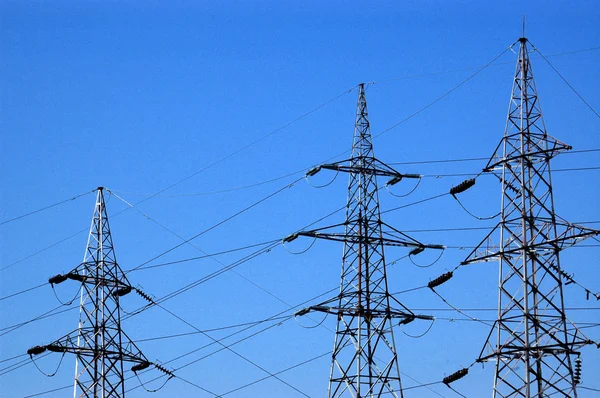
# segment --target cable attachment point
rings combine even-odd
[[[464,181],[450,189],[449,193],[454,196],[459,193],[461,193],[465,191],[474,186],[476,182],[476,178],[472,178]]]
[[[298,233],[294,233],[289,235],[282,240],[283,243],[287,243],[291,242],[296,239],[297,239],[299,235]]]
[[[402,175],[398,175],[389,180],[386,184],[386,186],[392,186],[396,184],[402,180],[403,178],[403,176]]]
[[[298,316],[302,316],[307,314],[309,313],[311,309],[309,306],[298,311],[294,314],[294,317]]]
[[[305,176],[307,177],[316,175],[321,169],[323,167],[319,166],[317,166],[308,170]]]
[[[414,321],[417,318],[413,315],[406,315],[405,318],[399,321],[398,325],[405,325],[410,323]]]
[[[445,273],[438,277],[432,280],[428,283],[428,287],[432,289],[446,282],[452,278],[453,276],[453,272],[451,271],[446,273]]]
[[[425,246],[419,246],[417,247],[416,247],[409,252],[409,256],[412,256],[417,255],[421,253],[425,250]]]
[[[27,350],[27,354],[31,357],[35,356],[33,355],[38,355],[46,351],[46,347],[44,346],[35,346]]]
[[[67,276],[66,275],[58,274],[48,279],[48,282],[53,285],[55,284],[59,284],[67,280]]]
[[[55,344],[50,344],[46,346],[46,348],[48,351],[60,353],[61,352],[66,352],[66,350],[65,348]]]
[[[116,290],[113,294],[115,296],[120,297],[124,296],[128,294],[132,291],[132,287],[130,286],[126,286]]]
[[[131,369],[134,373],[136,373],[149,367],[151,363],[147,361],[143,361],[145,362],[138,363],[132,366]]]
[[[462,378],[468,374],[468,368],[464,368],[446,377],[444,377],[443,382],[444,384],[449,385],[449,384],[458,380]]]

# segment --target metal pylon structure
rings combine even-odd
[[[104,197],[104,190],[101,186],[98,191],[90,231],[83,262],[69,273],[52,277],[48,280],[52,285],[60,283],[68,279],[81,282],[80,317],[78,329],[62,337],[47,345],[34,347],[27,351],[32,356],[46,351],[75,354],[76,358],[74,397],[99,398],[125,397],[124,372],[124,362],[134,363],[132,370],[137,371],[152,365],[136,346],[121,329],[121,313],[120,298],[134,290],[116,260]],[[153,364],[160,370],[171,375],[163,366]]]
[[[430,318],[414,314],[389,294],[384,251],[384,246],[402,246],[421,251],[426,248],[443,248],[438,245],[424,245],[381,221],[378,193],[377,176],[391,178],[390,185],[404,178],[419,177],[414,175],[402,174],[381,162],[374,157],[364,84],[360,84],[359,89],[352,155],[350,159],[334,163],[321,165],[309,171],[306,176],[312,176],[322,169],[349,172],[348,198],[346,209],[346,219],[344,223],[308,231],[303,231],[289,236],[284,241],[288,242],[299,236],[305,236],[343,242],[342,274],[339,295],[325,302],[303,309],[296,314],[302,315],[314,310],[336,315],[337,323],[328,391],[328,397],[403,397],[397,352],[393,334],[394,319],[407,323],[417,318]]]
[[[482,362],[495,361],[494,398],[521,397],[525,398],[562,397],[576,398],[578,378],[574,376],[573,360],[580,355],[579,348],[591,342],[566,318],[563,291],[563,273],[558,254],[564,249],[599,232],[569,223],[555,215],[550,165],[550,161],[558,154],[572,148],[547,134],[531,66],[529,41],[524,37],[519,39],[518,59],[504,136],[484,170],[497,176],[502,186],[501,218],[498,224],[462,264],[484,261],[499,261],[499,292],[498,317],[478,360]],[[498,237],[500,243],[494,247],[488,243]]]

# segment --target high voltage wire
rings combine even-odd
[[[279,316],[280,316],[291,309],[287,309],[266,319],[261,322],[254,322],[245,328],[222,338],[218,341],[222,341],[267,321],[272,320],[279,320]],[[235,342],[229,345],[230,346],[237,344],[247,339],[263,332],[287,320],[282,321],[274,324],[253,334]],[[181,355],[164,363],[167,364],[184,357],[203,348],[216,344],[214,341],[198,349],[193,350],[186,354]],[[331,293],[334,289],[305,301],[293,307],[297,308],[324,295]],[[71,385],[52,390],[28,396],[29,397],[37,396],[71,387],[73,386]],[[198,362],[198,359],[177,368],[176,371],[188,366],[194,363]],[[18,367],[22,367],[31,361],[27,360]],[[214,352],[200,359],[204,359],[216,353]],[[160,376],[150,381],[151,382],[164,376]],[[140,386],[133,388],[127,391],[138,388]],[[292,317],[287,317],[288,321]],[[225,349],[223,347],[220,351]],[[132,376],[127,379],[133,378]]]
[[[247,362],[266,373],[270,376],[274,378],[297,392],[309,398],[310,396],[274,374],[262,366],[251,360],[247,357],[234,350],[229,346],[222,343],[183,318],[160,304],[157,304],[159,307],[171,315],[213,341],[240,358]]]
[[[544,55],[531,43],[532,48],[539,53],[542,58],[546,61],[551,68],[567,85],[592,112],[600,119],[600,115],[584,98],[564,77]]]
[[[73,201],[79,198],[95,191],[96,190],[91,190],[93,191],[88,191],[70,198],[66,199],[45,207],[41,208],[37,210],[33,211],[27,213],[10,219],[2,222],[0,222],[0,225],[2,225],[21,219],[26,217],[52,208],[68,202]]]
[[[477,66],[467,67],[449,70],[436,72],[432,72],[418,75],[405,76],[401,77],[384,79],[385,80],[379,80],[374,83],[386,83],[392,81],[404,80],[420,78],[433,76],[450,73],[470,70],[477,69],[482,67],[482,65]],[[552,57],[592,51],[600,50],[600,47],[593,47],[591,48],[551,54],[546,57]],[[489,66],[512,65],[515,63],[511,61],[507,62],[495,63]]]
[[[256,202],[246,207],[230,216],[215,224],[205,229],[199,233],[179,244],[159,254],[128,271],[130,272],[139,268],[169,253],[184,245],[202,235],[212,230],[249,210],[276,195],[287,189],[292,187],[295,183],[301,180],[303,178],[299,178],[291,183],[286,185]]]
[[[34,213],[44,210],[44,209],[41,209],[35,212],[32,212],[32,213],[27,214],[28,216],[29,214],[34,214]],[[432,199],[435,199],[436,197],[430,198],[425,200],[426,201],[426,200],[432,200]],[[26,291],[32,290],[38,287],[34,287],[34,288],[29,289]],[[391,211],[396,209],[398,209],[398,208],[391,209],[387,211]],[[389,130],[387,130],[381,133],[380,133],[380,136],[382,134]],[[583,169],[572,169],[572,170],[583,170]],[[595,169],[595,168],[586,168],[586,171],[587,169]],[[7,222],[13,221],[15,219],[7,221]],[[401,207],[399,207],[399,208],[406,207],[406,206],[401,206]],[[466,81],[462,83],[466,83]],[[554,171],[558,171],[558,170],[554,170]],[[283,178],[287,177],[287,176],[281,178]],[[422,201],[419,202],[418,203],[421,203]],[[409,205],[413,205],[413,204],[409,204]],[[10,296],[9,297],[12,297],[13,295]],[[476,72],[479,73],[480,71]],[[449,94],[448,92],[446,95]],[[391,127],[394,128],[395,126]],[[459,87],[456,87],[455,89]],[[253,145],[254,143],[250,145]],[[207,256],[210,256],[210,255],[207,255]],[[20,293],[17,293],[17,294],[20,294]],[[8,297],[5,297],[5,298],[8,298]],[[472,77],[475,75],[471,76]],[[431,105],[433,105],[433,103]],[[266,136],[264,138],[266,138]],[[177,185],[176,183],[175,185]],[[167,189],[169,189],[168,187]],[[293,175],[293,174],[290,174]],[[188,177],[191,178],[191,177]],[[72,200],[72,199],[69,199]],[[58,205],[58,204],[55,204]],[[152,261],[152,260],[149,260]],[[73,199],[75,199],[73,198]]]

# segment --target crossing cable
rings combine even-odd
[[[6,296],[0,298],[0,301],[2,301],[9,298],[14,297],[39,288],[46,285],[48,283],[44,282],[46,283],[43,283],[33,287],[27,288],[18,292],[10,294]]]
[[[328,351],[317,356],[304,361],[284,369],[274,373],[273,375],[275,376],[288,371],[304,365],[331,354],[333,351]],[[274,376],[266,376],[256,380],[234,389],[221,394],[219,394],[219,398],[241,390],[268,379]]]
[[[475,72],[455,86],[434,100],[410,115],[399,122],[384,130],[373,137],[377,138],[409,120],[416,116],[435,104],[443,99],[452,93],[472,79],[485,69],[491,65],[499,58],[512,48],[513,45],[518,42],[513,43],[494,58]]]
[[[580,99],[600,120],[600,115],[583,97],[564,77],[553,65],[534,45],[530,43],[533,49],[539,53],[540,55],[552,69],[567,85]]]
[[[240,343],[266,331],[291,319],[291,316],[279,322],[275,323],[234,342],[229,344],[230,347]],[[176,368],[175,367],[175,372],[196,363],[213,355],[226,349],[225,348],[221,348],[216,351],[210,353],[200,358],[194,360]],[[164,363],[166,364],[175,361],[215,344],[215,342],[212,342],[203,346],[178,356]],[[296,309],[304,305],[309,302],[313,301],[338,289],[334,288],[326,292],[311,298],[293,307],[292,309]],[[239,334],[256,326],[256,324],[244,328],[244,329],[237,331],[217,340],[219,341],[223,341],[235,335]],[[275,320],[291,309],[286,309],[272,316],[267,319]],[[165,377],[161,375],[150,381],[158,380],[158,378]],[[140,386],[127,390],[130,391],[135,389]]]
[[[375,83],[386,83],[392,81],[404,80],[420,78],[439,75],[470,70],[481,68],[483,66],[474,66],[442,71],[425,73],[425,74],[406,76],[393,78],[389,78],[384,80],[379,80]],[[589,48],[558,53],[550,54],[549,53],[548,57],[553,57],[578,53],[585,52],[600,50],[600,47],[593,47]],[[513,61],[507,62],[495,63],[489,66],[511,65],[515,65]],[[532,57],[533,60],[538,57]]]
[[[168,262],[151,265],[138,268],[134,270],[127,271],[123,272],[126,273],[161,267],[193,261],[232,253],[245,250],[252,248],[259,247],[275,243],[280,241],[280,239],[266,241],[254,244],[232,249],[222,251],[214,253],[208,253],[204,255],[181,259]]]
[[[241,259],[234,262],[223,268],[222,268],[179,289],[158,300],[161,303],[197,286],[254,258],[262,254],[269,252],[278,245],[280,240],[278,240],[259,250],[252,253]],[[55,315],[55,314],[46,315],[45,313],[35,318],[0,330],[1,331],[14,327],[18,328],[24,325],[40,319]],[[345,208],[344,206],[313,222],[303,228],[307,228],[315,224]],[[144,311],[153,304],[149,304],[140,308],[131,314],[124,317],[122,320],[125,320]],[[76,307],[71,307],[71,308],[58,312],[57,314],[78,308]],[[131,270],[126,271],[126,273],[141,267],[144,263]],[[60,306],[48,312],[56,311],[62,306]],[[1,336],[12,331],[12,330],[0,335]]]
[[[151,221],[158,225],[165,230],[183,241],[199,251],[217,263],[222,267],[226,266],[224,263],[213,256],[209,256],[204,250],[199,247],[188,241],[180,235],[165,226],[149,216],[119,196],[113,193],[113,195],[138,212]],[[231,272],[232,272],[249,283],[266,293],[272,297],[290,307],[290,305],[283,300],[279,297],[262,286],[243,275],[239,273],[235,270],[231,268]],[[267,242],[267,244],[273,244],[277,241],[273,241],[271,242]]]
[[[327,101],[323,103],[285,124],[277,128],[269,133],[245,146],[218,160],[182,179],[172,184],[135,204],[138,205],[154,197],[159,195],[172,188],[217,165],[251,147],[306,117],[354,90],[359,85],[356,85]],[[2,271],[7,268],[21,262],[55,246],[87,230],[86,228],[54,244],[0,269]],[[43,209],[30,213],[32,214],[44,210]],[[28,215],[24,215],[16,218],[21,218]],[[6,223],[14,220],[7,220]]]
[[[293,187],[295,183],[303,179],[301,177],[270,194],[256,202],[246,207],[230,216],[215,224],[209,227],[204,230],[181,243],[157,255],[152,258],[129,270],[130,272],[139,268],[167,254],[188,243],[202,235],[214,229],[251,209],[289,188]]]
[[[255,326],[270,321],[278,321],[286,319],[293,317],[291,314],[286,316],[272,317],[256,321],[220,327],[208,329],[204,329],[203,332],[208,333],[210,332],[221,331],[230,329],[234,329],[245,326]],[[133,342],[135,343],[167,339],[183,337],[187,336],[196,335],[202,332],[194,331],[196,332],[191,332],[175,334],[162,336],[151,338],[138,339]]]
[[[309,398],[311,397],[300,390],[284,380],[272,373],[268,370],[245,356],[234,350],[230,346],[226,345],[221,342],[195,326],[178,315],[174,313],[162,305],[157,303],[157,306],[187,325],[205,336],[240,358],[273,377],[297,392]]]
[[[461,158],[439,159],[432,159],[420,161],[413,161],[395,162],[387,163],[391,166],[396,165],[412,165],[425,164],[448,163],[464,162],[477,161],[485,161],[489,160],[489,157],[474,157],[470,158]],[[571,150],[562,154],[563,155],[594,152],[600,152],[600,148],[590,148],[592,149]]]
[[[88,191],[67,199],[58,202],[53,204],[21,215],[7,220],[2,222],[0,222],[0,226],[29,216],[60,205],[68,202],[73,201],[79,198],[95,191],[97,189],[93,189],[95,190]]]
[[[472,173],[444,173],[440,174],[423,174],[421,178],[434,178],[455,177],[469,177],[475,175]],[[568,168],[554,169],[553,168],[552,172],[563,172],[582,171],[586,171],[599,170],[600,166],[592,166],[588,167]],[[484,173],[483,176],[492,176],[492,174]]]
[[[353,91],[358,86],[356,85],[329,100],[306,112],[298,117],[263,136],[254,141],[216,161],[213,162],[199,170],[184,178],[179,180],[154,194],[135,204],[138,205],[192,178],[203,172],[208,170],[221,163],[227,160],[273,135],[295,123],[308,116],[345,95]]]
[[[162,194],[160,195],[129,192],[118,190],[112,190],[113,194],[115,192],[122,194],[132,195],[137,196],[145,196],[168,197],[178,197],[199,196],[203,196],[214,195],[238,191],[260,186],[273,182],[281,180],[304,172],[307,170],[304,168],[278,177],[277,177],[255,183],[242,186],[213,191],[202,192],[198,192],[175,194]]]
[[[162,194],[153,196],[167,197],[205,196],[209,195],[213,195],[231,192],[247,189],[277,181],[296,175],[304,173],[313,166],[294,171],[278,177],[243,186],[236,187],[213,191],[184,193],[176,194]],[[387,163],[391,166],[398,165],[433,164],[442,163],[466,162],[475,161],[482,161],[489,160],[489,157],[475,157],[471,158],[439,159],[435,159],[420,161],[415,161],[395,162]],[[461,173],[459,174],[425,174],[421,177],[430,178],[434,177],[468,176],[473,174]],[[117,190],[111,190],[115,193],[139,196],[152,196],[154,194],[132,192]],[[592,152],[599,152],[600,149],[585,149],[583,150],[572,150],[564,153],[563,155]],[[552,171],[577,171],[580,169],[560,169]],[[402,197],[404,195],[396,195],[389,191],[394,196],[398,196]],[[583,168],[580,170],[588,170],[588,168]]]
[[[37,316],[29,320],[25,321],[5,327],[1,328],[0,331],[4,333],[0,333],[0,337],[10,333],[30,323],[59,314],[79,308],[76,306],[68,308],[58,311],[56,311],[64,306],[60,305],[60,306],[56,307]]]

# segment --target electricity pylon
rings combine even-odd
[[[121,317],[120,298],[134,290],[116,260],[104,198],[103,188],[99,187],[87,245],[82,263],[69,273],[52,277],[48,281],[54,285],[69,279],[81,282],[80,317],[78,329],[62,337],[47,345],[34,347],[27,351],[32,356],[46,351],[76,354],[74,397],[99,398],[125,397],[124,374],[124,362],[134,363],[132,370],[136,372],[146,368],[151,364],[136,346],[121,329]],[[161,366],[153,364],[160,370],[171,376],[173,375]]]
[[[349,172],[348,198],[344,223],[313,230],[294,233],[283,240],[288,242],[300,236],[306,236],[344,242],[340,290],[337,296],[323,303],[303,309],[296,314],[303,315],[311,311],[318,311],[337,315],[337,324],[328,391],[328,397],[403,397],[396,347],[393,332],[393,319],[399,319],[402,324],[418,318],[431,319],[425,316],[416,315],[395,299],[388,291],[384,246],[397,246],[412,247],[415,253],[428,248],[443,248],[438,245],[425,245],[411,238],[381,221],[378,194],[377,176],[391,178],[387,185],[393,184],[404,178],[418,178],[419,176],[402,174],[374,158],[364,85],[360,83],[352,154],[352,158],[343,161],[322,165],[310,170],[307,175],[312,176],[322,169]],[[393,309],[392,303],[398,307]]]
[[[574,375],[573,358],[579,356],[582,345],[590,343],[566,317],[564,304],[562,271],[559,259],[560,251],[599,232],[568,223],[555,214],[550,166],[550,160],[558,154],[572,148],[547,134],[530,63],[528,40],[524,37],[519,39],[519,53],[504,136],[484,170],[498,177],[502,186],[501,218],[499,223],[462,264],[498,260],[500,268],[498,318],[477,361],[495,361],[495,377],[492,397],[537,397],[577,397],[576,385],[579,380]],[[487,243],[499,233],[499,246],[493,247]]]

